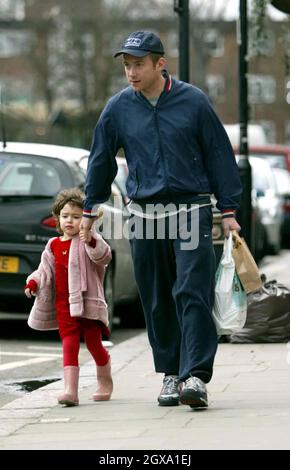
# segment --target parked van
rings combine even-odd
[[[266,145],[268,142],[264,129],[261,125],[255,124],[248,124],[248,142],[250,146],[257,145]],[[225,124],[224,127],[228,135],[232,145],[235,148],[239,147],[240,141],[240,124]]]

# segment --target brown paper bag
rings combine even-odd
[[[247,294],[261,288],[262,284],[258,268],[254,259],[244,239],[240,237],[236,231],[232,231],[233,239],[233,249],[232,253],[235,263],[236,271],[243,287]]]

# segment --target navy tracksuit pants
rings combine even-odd
[[[184,237],[178,236],[174,238],[170,237],[169,217],[162,220],[165,225],[165,236],[161,238],[149,236],[139,239],[133,236],[130,240],[136,280],[145,316],[149,340],[152,349],[156,371],[179,376],[180,380],[185,380],[191,375],[198,377],[206,383],[211,379],[214,359],[217,348],[217,332],[211,314],[214,298],[215,268],[215,258],[211,236],[212,226],[212,211],[210,206],[199,208],[199,224],[193,221],[192,212],[188,212],[184,218],[188,233],[199,232],[198,243],[196,249],[184,249]],[[135,222],[142,224],[144,231],[146,224],[152,224],[156,227],[160,221],[146,219],[134,216]]]

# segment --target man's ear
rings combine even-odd
[[[165,57],[161,57],[158,61],[156,65],[157,69],[161,71],[162,70],[164,69],[166,62],[166,61]]]

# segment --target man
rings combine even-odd
[[[111,184],[117,173],[116,155],[119,148],[123,147],[128,166],[127,192],[131,202],[130,209],[135,223],[144,227],[143,236],[130,239],[136,280],[145,315],[149,340],[152,348],[156,372],[164,373],[163,386],[157,402],[162,406],[177,405],[181,402],[195,408],[208,407],[206,385],[211,379],[214,359],[217,347],[217,336],[211,313],[214,297],[215,260],[211,236],[212,218],[210,194],[214,193],[223,218],[223,229],[226,237],[230,230],[240,230],[234,216],[242,190],[234,155],[225,131],[204,93],[193,86],[171,78],[165,69],[164,49],[159,37],[150,32],[136,31],[129,36],[115,56],[122,55],[126,77],[130,86],[110,99],[102,113],[96,126],[87,172],[85,209],[82,224],[83,229],[89,230],[99,204],[107,200],[111,191]],[[162,220],[164,231],[161,236],[156,235],[156,227]],[[189,248],[184,241],[184,232],[194,239]],[[172,237],[170,226],[175,224],[176,230]],[[159,208],[148,211],[154,205]]]

